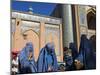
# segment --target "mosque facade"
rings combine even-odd
[[[26,12],[12,11],[12,18],[11,16],[12,22],[11,20],[12,26],[12,51],[20,51],[24,47],[27,42],[31,41],[33,43],[34,49],[35,60],[37,60],[37,59],[39,55],[40,49],[44,47],[46,43],[51,42],[53,42],[54,43],[58,62],[63,62],[63,48],[65,47],[69,47],[69,44],[73,42],[77,45],[77,49],[79,49],[80,43],[80,36],[83,34],[85,34],[90,38],[96,42],[96,7],[94,6],[75,5],[70,5],[66,4],[68,5],[58,5],[55,9],[51,16],[46,16],[38,14],[35,14],[30,11],[28,12]],[[96,48],[95,46],[94,48]]]
[[[27,42],[31,42],[33,43],[34,53],[35,60],[37,60],[37,59],[39,55],[40,50],[48,43],[53,42],[55,46],[55,50],[57,57],[58,61],[63,61],[63,49],[62,45],[63,47],[62,42],[62,20],[59,18],[52,17],[46,16],[35,14],[29,12],[27,13],[15,11],[13,11],[12,14],[12,49],[13,51],[17,51],[19,52],[24,47]]]

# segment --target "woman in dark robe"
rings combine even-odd
[[[77,59],[80,61],[82,61],[81,64],[82,62],[85,70],[91,69],[94,69],[96,64],[95,62],[96,60],[94,59],[96,59],[94,54],[93,51],[90,40],[87,39],[86,35],[82,35],[81,38],[80,48],[79,51],[79,55]]]
[[[41,49],[37,63],[37,66],[38,72],[54,72],[58,70],[57,60],[54,47],[53,43],[48,43],[48,45],[47,43],[45,47]]]
[[[35,63],[33,51],[34,51],[33,48],[33,44],[31,42],[27,42],[29,43],[26,43],[26,45],[21,51],[19,55],[19,73],[22,74],[26,74],[24,73],[28,74],[26,73],[32,73],[37,72],[36,63]]]

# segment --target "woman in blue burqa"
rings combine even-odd
[[[21,51],[19,55],[19,72],[20,74],[31,73],[37,72],[36,63],[35,63],[33,51],[34,51],[33,48],[33,44],[31,42],[27,42],[29,43],[26,43],[26,45]]]
[[[93,51],[91,44],[91,42],[87,37],[86,35],[82,35],[81,38],[81,40],[79,52],[79,56],[77,57],[77,61],[78,60],[83,64],[84,68],[84,69],[88,70],[89,69],[95,69],[96,67],[96,56]]]
[[[53,43],[47,43],[44,48],[41,49],[37,63],[37,66],[38,72],[53,72],[58,70],[57,60],[55,52],[54,45]]]

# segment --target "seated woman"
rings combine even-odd
[[[53,72],[58,70],[57,60],[54,47],[53,43],[48,43],[48,45],[47,43],[45,47],[41,49],[37,63],[37,66],[38,72]]]
[[[37,72],[37,70],[34,58],[33,50],[33,46],[31,42],[27,42],[29,43],[26,43],[26,45],[21,51],[19,55],[19,72],[20,74],[31,73]]]

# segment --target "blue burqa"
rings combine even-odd
[[[30,61],[28,57],[30,52],[34,53],[33,52],[33,46],[31,42],[27,42],[29,43],[26,43],[26,45],[21,51],[19,55],[19,73],[23,74],[28,73],[32,73],[37,72],[36,64],[34,58],[34,54],[32,54],[32,59],[31,57]]]
[[[54,46],[52,43],[48,43],[48,45],[47,43],[45,47],[41,49],[37,63],[37,66],[38,72],[53,72],[58,70],[57,58],[56,57]],[[50,69],[52,70],[49,70]]]
[[[76,58],[81,61],[82,64],[83,62],[84,68],[85,69],[95,69],[96,67],[96,56],[93,51],[90,40],[87,39],[86,35],[82,35],[81,38],[81,40],[79,52],[79,56]]]

